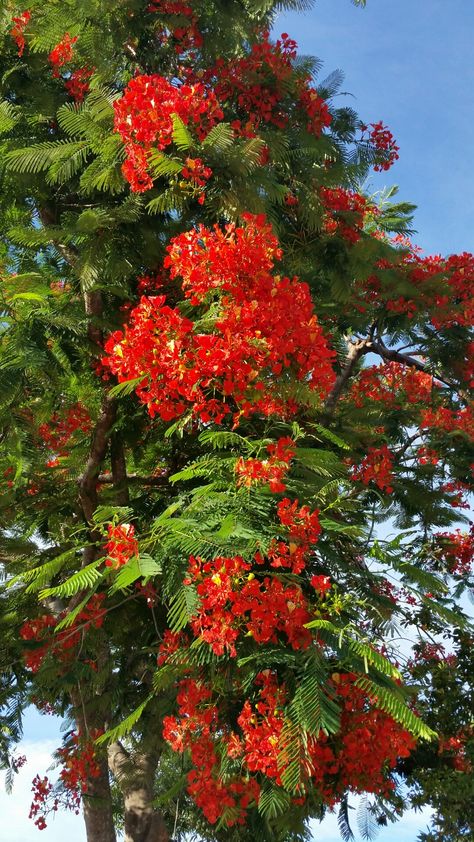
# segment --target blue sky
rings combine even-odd
[[[286,31],[297,40],[302,53],[315,55],[324,62],[323,76],[338,67],[345,72],[344,90],[351,93],[347,100],[367,123],[382,120],[392,129],[400,147],[400,159],[389,172],[374,178],[374,185],[398,183],[401,197],[418,205],[416,217],[417,243],[430,253],[448,253],[474,250],[474,171],[472,164],[474,113],[474,63],[472,57],[472,35],[474,31],[474,3],[463,0],[367,0],[366,9],[353,6],[349,0],[317,0],[312,10],[305,13],[282,14],[275,28],[276,32]]]
[[[338,67],[345,72],[344,90],[352,94],[348,100],[367,123],[382,120],[391,128],[400,146],[400,159],[391,171],[373,178],[373,189],[396,183],[400,188],[400,197],[418,205],[415,223],[418,233],[415,239],[427,252],[446,253],[474,249],[474,170],[471,165],[474,121],[474,63],[472,59],[472,34],[474,30],[474,4],[465,0],[369,0],[365,10],[354,7],[349,0],[319,0],[312,11],[302,14],[282,14],[276,26],[276,33],[286,31],[298,41],[301,52],[316,55],[324,62],[323,75]],[[81,819],[61,815],[41,834],[28,819],[31,781],[37,772],[44,774],[51,761],[51,751],[61,743],[57,722],[33,713],[27,720],[23,750],[29,762],[19,775],[13,796],[9,797],[0,792],[0,812],[8,828],[8,839],[22,842],[84,842],[85,836]],[[426,827],[427,816],[408,814],[398,825],[381,831],[378,842],[415,842],[418,830]],[[340,842],[335,817],[330,817],[314,831],[314,842]]]

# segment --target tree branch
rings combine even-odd
[[[148,486],[155,486],[165,488],[169,488],[169,480],[167,476],[140,476],[136,474],[128,474],[126,478],[128,484],[132,484]],[[97,478],[97,482],[100,484],[115,484],[113,475],[109,473],[101,473]]]
[[[371,350],[386,360],[398,362],[408,366],[414,367],[418,370],[426,373],[426,367],[424,363],[412,356],[393,349],[388,349],[380,338],[377,340],[373,340]]]
[[[371,350],[386,360],[391,361],[398,362],[406,366],[412,367],[426,374],[431,374],[424,363],[420,360],[412,355],[404,354],[401,351],[387,348],[381,338],[377,340],[373,340],[371,346]],[[440,375],[434,374],[435,379],[439,381],[449,388],[459,393],[460,397],[464,397],[464,393],[460,391],[456,384]]]
[[[87,524],[91,527],[90,534],[91,545],[84,548],[83,555],[83,567],[92,562],[97,556],[97,544],[101,537],[97,529],[93,528],[93,516],[98,503],[97,485],[100,467],[105,457],[112,427],[116,419],[117,403],[115,399],[105,397],[102,406],[94,431],[90,453],[83,473],[78,482],[79,490],[79,501]]]
[[[112,480],[116,495],[118,505],[123,506],[127,506],[129,502],[129,496],[128,481],[124,448],[122,440],[118,433],[114,432],[111,436],[111,454]]]
[[[333,388],[326,401],[324,409],[324,414],[326,418],[330,418],[334,413],[338,401],[352,375],[357,364],[360,358],[371,349],[372,339],[369,337],[352,343],[349,339],[347,343],[348,349],[348,353],[344,367],[336,380]]]

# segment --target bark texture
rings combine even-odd
[[[122,792],[124,800],[124,820],[125,842],[170,842],[170,837],[165,823],[160,813],[153,806],[153,785],[158,759],[157,753],[143,752],[129,753],[119,741],[110,745],[108,751],[108,757],[109,767],[117,782]]]

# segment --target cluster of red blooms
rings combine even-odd
[[[139,555],[139,549],[138,542],[135,537],[135,529],[133,525],[127,524],[108,525],[108,540],[105,545],[106,556],[105,566],[110,567],[116,570],[127,563],[130,559]]]
[[[209,644],[215,654],[222,655],[226,651],[234,658],[237,653],[235,643],[240,637],[251,637],[258,643],[278,642],[279,635],[283,634],[291,647],[295,650],[308,647],[312,640],[311,633],[304,627],[311,619],[308,603],[299,584],[284,585],[275,575],[263,575],[258,579],[252,570],[253,564],[236,555],[230,558],[219,557],[209,561],[191,557],[185,584],[196,583],[200,604],[196,615],[191,621],[192,632]],[[311,512],[308,506],[298,507],[298,502],[284,498],[278,505],[277,513],[287,541],[273,540],[265,557],[258,551],[252,561],[257,565],[282,571],[287,569],[297,576],[306,566],[306,557],[319,538],[320,526],[317,511]],[[328,576],[314,575],[310,582],[321,598],[331,588]]]
[[[75,619],[72,625],[54,634],[55,626],[61,617],[57,619],[49,615],[43,615],[33,620],[25,621],[19,631],[20,639],[27,641],[34,641],[40,644],[33,649],[26,651],[24,656],[26,665],[34,673],[39,670],[44,659],[48,654],[52,654],[63,663],[67,663],[74,658],[83,636],[90,627],[98,628],[102,626],[105,615],[104,606],[105,594],[94,594]]]
[[[17,44],[18,50],[18,56],[22,57],[26,43],[24,35],[24,31],[31,18],[31,11],[26,10],[17,16],[12,18],[13,25],[10,34]]]
[[[191,621],[191,627],[195,636],[200,637],[209,644],[215,654],[222,655],[226,650],[234,658],[237,654],[235,643],[240,636],[252,637],[257,643],[278,643],[278,633],[284,634],[290,646],[295,650],[308,647],[312,640],[311,633],[303,626],[312,619],[300,585],[285,586],[276,576],[266,576],[260,581],[250,572],[252,565],[237,556],[232,558],[219,557],[211,561],[191,557],[187,581],[196,581],[200,604],[197,614]]]
[[[59,777],[68,791],[77,794],[79,800],[80,794],[87,793],[89,778],[96,778],[100,776],[101,771],[96,758],[96,750],[94,741],[99,735],[99,731],[86,737],[80,732],[71,732],[66,746],[58,750],[63,766]]]
[[[98,777],[101,771],[96,759],[94,740],[98,737],[100,732],[95,732],[86,738],[80,733],[71,732],[66,746],[57,751],[63,765],[60,775],[60,779],[64,787],[63,793],[55,789],[47,777],[42,778],[38,775],[34,778],[32,789],[34,796],[30,809],[29,818],[35,819],[35,824],[41,831],[47,827],[46,816],[52,812],[57,812],[60,806],[79,815],[81,806],[81,796],[87,792],[90,779]]]
[[[449,501],[450,505],[455,508],[470,509],[471,507],[466,497],[472,493],[472,484],[464,483],[458,480],[450,480],[441,486],[440,490],[448,494],[452,494],[453,496]],[[474,463],[471,467],[471,473],[474,474]]]
[[[473,771],[472,764],[466,754],[466,742],[474,737],[474,732],[472,726],[463,729],[454,736],[450,737],[440,736],[439,741],[438,754],[448,754],[451,765],[458,771],[470,774]]]
[[[205,191],[196,189],[205,187],[207,182],[212,175],[212,169],[204,164],[201,158],[192,158],[188,157],[185,161],[185,165],[182,170],[182,175],[184,179],[188,180],[195,189],[195,194],[197,191],[197,200],[199,204],[203,204],[205,200]]]
[[[58,78],[60,77],[60,69],[73,60],[74,52],[74,44],[78,41],[78,36],[72,37],[66,32],[61,40],[51,51],[48,57],[49,61],[53,68],[53,77]]]
[[[163,737],[170,744],[174,751],[181,753],[189,748],[194,768],[188,774],[188,792],[210,822],[214,824],[227,812],[231,814],[225,823],[229,826],[245,823],[245,811],[248,806],[258,801],[260,787],[254,779],[240,775],[223,783],[219,778],[220,764],[216,748],[215,732],[218,719],[218,711],[216,705],[212,703],[212,691],[201,682],[190,679],[186,679],[180,683],[177,699],[178,707],[178,717],[165,717],[163,721]]]
[[[197,186],[204,187],[207,181],[212,175],[212,171],[209,167],[205,166],[202,160],[198,158],[186,158],[185,165],[182,170],[182,174],[184,178],[194,182]]]
[[[229,61],[218,59],[210,75],[216,78],[215,91],[221,102],[229,102],[245,115],[243,120],[237,119],[232,122],[232,126],[238,134],[248,137],[253,137],[262,123],[271,124],[283,130],[288,124],[289,116],[285,107],[289,83],[294,78],[293,63],[296,57],[297,43],[284,32],[274,45],[270,41],[269,32],[263,32],[258,42],[253,45],[250,52],[247,56]],[[309,83],[309,79],[295,80],[297,99],[297,110],[304,116],[307,130],[318,137],[324,128],[330,125],[331,119],[327,105],[317,92]]]
[[[76,403],[65,410],[54,412],[49,423],[44,423],[39,426],[38,433],[42,441],[46,448],[54,453],[56,457],[60,456],[65,457],[69,455],[71,442],[78,432],[88,436],[91,429],[91,421],[90,416],[86,408],[81,403]],[[49,468],[57,465],[57,459],[53,458],[48,463]]]
[[[351,479],[362,482],[367,486],[372,480],[380,489],[390,493],[393,491],[392,483],[393,479],[393,456],[386,444],[379,447],[372,447],[368,449],[367,455],[359,466],[353,469]]]
[[[377,162],[374,167],[375,172],[386,171],[399,159],[399,147],[396,143],[391,131],[380,121],[377,123],[362,127],[362,140],[368,143],[378,152],[382,153],[382,160]]]
[[[353,244],[360,239],[366,213],[373,212],[373,207],[369,205],[365,197],[358,193],[342,188],[323,188],[319,191],[325,211],[323,226],[326,233],[331,235],[336,234]]]
[[[278,503],[277,512],[281,524],[285,531],[286,541],[273,539],[264,558],[258,550],[254,557],[257,564],[262,565],[268,560],[270,566],[277,569],[286,568],[290,569],[293,574],[298,575],[306,568],[306,558],[312,547],[317,542],[321,530],[318,510],[311,512],[308,506],[303,506],[298,509],[298,502],[285,498]]]
[[[173,655],[181,649],[186,647],[189,642],[183,632],[173,632],[169,629],[166,629],[163,634],[162,641],[160,645],[157,660],[158,665],[160,666],[166,663],[172,655]]]
[[[14,485],[14,480],[10,478],[14,475],[14,470],[13,466],[9,466],[9,467],[5,469],[3,473],[3,477],[7,480],[6,484],[8,488],[12,488]]]
[[[130,322],[123,332],[117,331],[107,340],[105,361],[121,382],[133,378],[143,378],[135,391],[152,416],[158,415],[164,420],[172,420],[190,410],[203,421],[215,420],[217,424],[238,405],[237,417],[258,412],[269,415],[277,411],[285,415],[295,404],[279,399],[275,377],[286,370],[324,397],[335,381],[332,366],[334,352],[329,349],[314,312],[308,286],[298,280],[272,275],[270,270],[281,255],[277,240],[264,216],[244,215],[244,226],[227,225],[223,231],[216,225],[212,231],[201,226],[172,239],[165,263],[173,280],[181,278],[185,295],[193,305],[211,304],[218,298],[219,312],[212,332],[200,332],[199,325],[182,316],[179,309],[165,306],[165,296],[143,298],[130,315]]]
[[[195,50],[202,46],[203,42],[203,38],[198,27],[198,19],[190,4],[179,0],[152,0],[147,10],[149,12],[167,16],[177,17],[186,20],[185,25],[181,24],[175,25],[177,23],[166,19],[166,25],[161,31],[161,43],[165,44],[168,40],[167,32],[170,32],[175,42],[175,50],[177,54],[182,53],[188,50]]]
[[[412,404],[427,403],[431,401],[434,382],[432,376],[413,367],[406,366],[396,362],[389,362],[380,365],[364,368],[359,374],[351,389],[350,398],[354,405],[360,408],[364,405],[365,398],[379,402],[392,409],[401,408],[405,402]]]
[[[439,461],[439,454],[433,449],[425,445],[421,445],[417,450],[417,457],[420,465],[425,465],[429,464],[433,465],[437,465]]]
[[[83,67],[71,72],[70,78],[65,81],[65,87],[70,96],[77,102],[82,102],[89,91],[90,87],[90,79],[95,71],[92,68]]]
[[[471,573],[473,567],[474,557],[474,524],[468,533],[462,533],[459,529],[452,533],[438,533],[436,536],[436,557],[441,560],[451,574],[463,575],[467,575]]]
[[[290,437],[279,438],[276,444],[271,444],[266,447],[271,458],[263,460],[253,458],[247,459],[240,457],[236,464],[235,469],[238,485],[249,487],[259,483],[268,484],[272,492],[279,493],[285,491],[284,479],[289,470],[290,463],[296,452],[295,443]]]
[[[29,819],[35,819],[35,824],[40,831],[47,827],[44,813],[44,806],[54,787],[46,776],[42,778],[37,774],[32,783],[33,801],[30,808]],[[57,811],[57,804],[55,803],[52,809]]]
[[[27,757],[24,755],[18,755],[11,758],[11,766],[14,771],[17,772],[27,763]]]
[[[383,303],[386,308],[395,313],[405,314],[408,318],[412,318],[418,313],[426,311],[433,325],[437,330],[457,325],[471,327],[474,321],[474,297],[472,293],[474,281],[474,255],[470,253],[455,254],[445,258],[438,256],[422,256],[414,249],[404,258],[404,262],[394,265],[384,259],[378,263],[378,269],[395,269],[402,273],[403,283],[412,285],[415,297],[409,299],[402,295],[395,299],[391,298]],[[376,275],[371,275],[365,283],[365,292],[375,301],[380,298],[381,287],[380,278]],[[439,289],[434,288],[434,284],[439,285]]]
[[[410,280],[422,290],[424,284],[428,283],[432,278],[441,280],[447,288],[445,293],[435,295],[428,293],[428,306],[432,323],[437,329],[458,325],[470,327],[474,321],[474,298],[472,294],[474,279],[474,255],[466,252],[458,255],[452,255],[447,258],[436,256],[421,257],[417,255],[411,255],[409,261],[409,270]]]
[[[468,406],[458,410],[452,410],[446,407],[440,407],[434,410],[430,409],[425,410],[422,414],[421,423],[421,428],[431,428],[446,432],[460,431],[470,438],[474,438],[474,416],[472,406]]]
[[[181,682],[178,697],[178,716],[164,719],[163,737],[179,753],[189,748],[194,768],[188,777],[188,791],[212,824],[222,817],[227,825],[245,821],[245,807],[258,798],[262,778],[270,778],[280,785],[289,760],[284,741],[285,711],[288,695],[285,685],[279,683],[276,674],[267,669],[255,679],[256,701],[246,700],[237,719],[238,732],[230,731],[219,723],[217,705],[213,702],[212,691],[200,681],[189,678]],[[356,683],[358,676],[354,674],[334,674],[333,679],[333,695],[342,705],[340,730],[333,737],[323,733],[308,737],[305,754],[301,759],[302,797],[310,786],[315,788],[327,804],[333,805],[344,791],[369,792],[387,795],[394,786],[386,773],[395,767],[398,757],[407,757],[414,746],[414,739],[387,714],[375,707]],[[230,758],[240,761],[245,777],[241,775],[239,790],[219,780],[218,744]],[[228,822],[225,812],[230,807],[234,808]]]
[[[173,127],[172,115],[176,115],[188,126],[195,131],[199,139],[203,140],[211,128],[224,117],[214,92],[199,82],[193,85],[181,85],[173,84],[165,78],[155,74],[137,76],[130,81],[121,98],[114,103],[114,128],[120,135],[125,145],[127,158],[122,167],[123,173],[134,192],[143,192],[153,187],[153,180],[148,171],[148,155],[155,148],[163,150],[172,143]]]

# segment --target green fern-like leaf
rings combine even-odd
[[[172,114],[173,130],[173,142],[180,151],[187,151],[193,147],[194,143],[193,137],[182,120],[177,114]]]
[[[54,165],[66,165],[67,160],[77,161],[77,155],[86,155],[88,147],[88,141],[76,141],[59,140],[57,141],[50,141],[11,151],[6,157],[7,168],[14,172],[35,174],[47,170]]]
[[[55,587],[45,589],[39,593],[40,599],[45,599],[52,596],[63,598],[64,597],[68,598],[85,589],[90,589],[97,585],[100,580],[104,578],[105,573],[97,569],[102,563],[102,559],[98,559],[74,574],[65,582]]]
[[[137,723],[146,707],[153,698],[153,694],[150,694],[133,712],[116,727],[107,731],[96,740],[97,745],[101,745],[105,743],[114,742],[121,740],[129,734]]]
[[[4,100],[0,100],[0,135],[9,133],[21,118],[21,112],[19,108]]]

